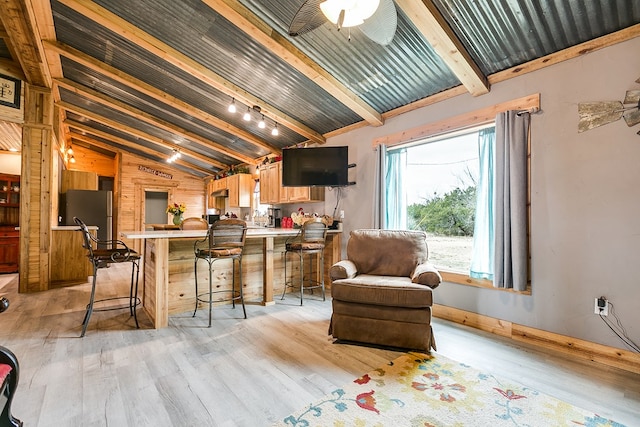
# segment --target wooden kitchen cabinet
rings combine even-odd
[[[2,225],[4,226],[0,226],[0,273],[12,273],[18,271],[19,261],[19,231],[15,229],[16,225],[8,226]]]
[[[14,175],[0,174],[0,207],[19,207],[20,203],[20,175]]]
[[[87,250],[83,248],[83,234],[78,230],[76,226],[61,226],[52,228],[51,263],[51,286],[56,287],[67,286],[87,282],[89,276],[93,273],[91,264],[87,256]],[[90,227],[90,233],[95,235],[96,231],[96,227]]]
[[[275,204],[280,203],[280,192],[279,167],[279,163],[271,163],[261,167],[259,172],[260,182],[260,204]]]
[[[324,187],[284,187],[281,185],[282,179],[282,162],[278,162],[263,166],[260,170],[260,203],[265,204],[296,203],[315,202],[324,201],[325,195],[325,191]]]
[[[254,183],[253,178],[250,174],[237,174],[226,177],[228,193],[230,207],[251,207],[251,201]]]

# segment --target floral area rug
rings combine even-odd
[[[274,426],[293,426],[298,427],[321,426],[339,427],[343,426],[374,427],[388,426],[433,427],[486,426],[532,426],[554,426],[625,427],[620,424],[513,382],[503,380],[441,356],[416,353],[409,353],[355,380],[350,384],[335,391],[307,407],[287,417]]]

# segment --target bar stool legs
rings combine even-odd
[[[300,250],[288,250],[284,252],[284,268],[285,286],[284,284],[281,300],[284,300],[287,287],[294,288],[293,279],[293,270],[291,273],[291,279],[288,280],[289,276],[287,274],[287,264],[288,254],[295,254],[298,256],[300,268],[300,281],[299,285],[300,293],[300,305],[303,305],[305,289],[310,290],[320,288],[322,293],[322,300],[326,301],[324,282],[324,250],[318,250],[308,251]],[[318,254],[320,259],[319,269],[320,281],[312,279],[313,269],[313,254]],[[309,269],[308,286],[305,287],[305,280],[304,257],[306,255],[308,256],[309,264]]]
[[[107,311],[127,308],[122,306],[118,307],[103,308],[94,310],[94,304],[97,302],[122,299],[128,297],[115,297],[107,298],[96,301],[95,299],[97,276],[98,269],[103,266],[95,263],[94,262],[92,287],[90,296],[90,300],[87,306],[82,326],[82,329],[80,337],[84,337],[91,317],[94,311]],[[136,328],[139,329],[139,323],[137,317],[137,306],[141,304],[141,302],[137,295],[138,295],[139,272],[139,264],[138,259],[131,260],[132,266],[130,289],[128,300],[129,301],[128,305],[130,316],[134,318]]]
[[[214,294],[229,291],[213,291],[212,278],[213,268],[213,264],[217,259],[214,258],[210,260],[206,258],[200,258],[196,257],[194,263],[196,301],[195,304],[195,308],[192,317],[195,317],[198,309],[198,302],[202,302],[208,304],[208,327],[212,327],[212,308],[214,301]],[[234,271],[232,281],[231,297],[228,299],[223,299],[217,301],[221,302],[227,300],[231,300],[233,309],[235,308],[236,300],[240,301],[242,306],[244,319],[248,318],[244,301],[242,281],[242,257],[238,258],[230,258],[232,261],[232,270],[235,269],[235,261],[238,260],[239,278],[239,290],[236,290],[236,276]],[[209,292],[201,294],[198,291],[198,276],[197,265],[199,259],[205,259],[209,264]],[[220,258],[223,259],[230,259],[228,258]]]

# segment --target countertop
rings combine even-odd
[[[120,233],[121,237],[132,239],[146,239],[169,238],[201,238],[206,236],[207,230],[146,230],[144,231],[123,231]],[[256,228],[247,228],[246,238],[257,238],[274,237],[296,235],[300,232],[300,229],[280,228],[268,228],[264,227]],[[341,230],[328,230],[328,234],[334,234],[341,233]]]

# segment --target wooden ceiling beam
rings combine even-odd
[[[153,126],[179,136],[185,138],[245,163],[254,164],[256,160],[251,157],[243,155],[226,147],[221,144],[213,142],[201,136],[187,130],[120,101],[112,98],[100,92],[80,84],[67,79],[55,79],[55,84],[60,86],[76,94],[93,101],[97,102],[115,110],[134,117]]]
[[[106,126],[123,132],[134,137],[150,142],[168,149],[177,149],[193,158],[207,163],[220,170],[225,169],[229,166],[214,160],[206,156],[182,147],[178,144],[171,143],[160,138],[150,135],[145,132],[134,129],[90,111],[84,108],[73,105],[63,101],[54,104],[65,110],[69,111]],[[105,132],[98,135],[97,132],[103,132],[94,129],[84,124],[66,119],[65,123],[71,126],[72,122],[77,129],[81,126],[84,131],[91,132],[97,136],[115,138],[110,134]]]
[[[11,53],[20,64],[27,82],[32,85],[49,88],[52,86],[52,79],[47,65],[39,31],[37,25],[33,8],[33,4],[43,0],[2,0],[0,19],[9,37]]]
[[[283,61],[304,75],[365,120],[369,124],[373,126],[381,126],[384,122],[382,115],[363,100],[355,93],[349,89],[290,42],[258,17],[246,7],[237,0],[203,0],[203,2],[267,49]]]
[[[0,58],[0,73],[6,75],[23,80],[27,79],[22,71],[21,67],[19,63],[5,58]]]
[[[490,86],[486,78],[437,8],[431,0],[396,0],[396,2],[414,25],[456,76],[471,95],[478,96],[489,92]]]
[[[68,45],[58,42],[45,42],[44,45],[47,52],[54,52],[95,71],[105,76],[153,98],[189,115],[197,118],[208,124],[240,138],[274,154],[281,154],[281,149],[254,135],[249,132],[234,126],[175,97],[106,63],[100,61]]]
[[[104,149],[113,151],[114,147],[109,144],[84,135],[71,132],[70,135],[72,139]],[[175,165],[180,165],[187,168],[198,171],[206,175],[212,174],[211,171],[197,166],[180,159],[179,159],[171,163],[168,163],[167,167],[175,168]],[[149,148],[136,145],[125,140],[121,142],[113,141],[115,143],[122,144],[127,141],[131,148],[144,152],[149,155],[162,158],[164,154]],[[192,175],[200,177],[196,174],[189,172]],[[116,149],[117,152],[122,150]]]
[[[323,135],[291,117],[265,101],[253,95],[234,84],[158,39],[152,36],[102,7],[89,0],[60,0],[61,3],[97,23],[110,29],[131,42],[145,49],[153,54],[190,74],[201,81],[249,106],[261,106],[261,113],[283,126],[286,127],[316,143],[322,144],[326,142]]]

